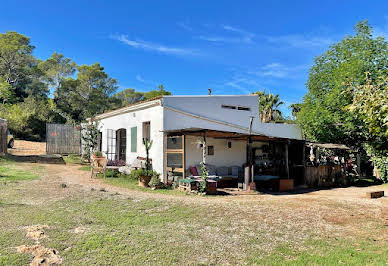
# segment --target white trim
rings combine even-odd
[[[165,105],[161,105],[165,108],[172,111],[185,115],[193,117],[199,119],[204,120],[222,125],[231,127],[236,128],[240,130],[246,131],[246,134],[250,134],[248,133],[249,129],[248,128],[233,124],[228,123],[223,121],[213,119],[198,115],[184,111],[172,107]],[[265,135],[258,132],[252,131],[252,134],[259,135]]]
[[[157,99],[157,100],[141,103],[126,107],[116,110],[101,114],[96,116],[95,119],[104,119],[110,117],[115,116],[119,114],[122,114],[139,110],[141,110],[156,106],[161,105],[161,99]]]

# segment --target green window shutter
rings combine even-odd
[[[131,130],[131,152],[137,152],[137,127],[132,127]]]

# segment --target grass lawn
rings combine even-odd
[[[21,169],[20,166],[18,167],[15,165],[11,158],[0,158],[0,182],[15,182],[25,180],[31,180],[39,178],[39,176],[35,173],[31,173],[30,171],[26,171]],[[40,166],[37,166],[35,170],[39,170]]]
[[[119,187],[126,188],[133,190],[142,191],[152,193],[166,194],[173,195],[186,195],[188,196],[191,195],[185,192],[168,188],[169,189],[162,189],[152,190],[151,188],[147,188],[139,186],[138,185],[138,180],[136,180],[126,177],[111,177],[107,176],[107,177],[104,181],[105,183]],[[100,176],[99,174],[98,178],[102,178],[101,174]]]
[[[38,177],[34,171],[20,170],[21,164],[1,163],[1,173],[11,179],[22,176],[18,183],[0,184],[0,265],[25,265],[31,263],[31,255],[17,253],[15,247],[35,243],[25,235],[25,226],[38,225],[48,225],[45,238],[39,241],[46,247],[57,249],[65,265],[127,265],[160,264],[164,265],[177,264],[241,264],[282,265],[317,264],[328,265],[344,264],[363,265],[385,265],[388,260],[388,247],[386,239],[378,238],[386,225],[379,220],[371,220],[360,225],[353,218],[348,221],[358,230],[366,230],[365,234],[357,233],[347,236],[334,229],[343,224],[327,222],[327,233],[320,233],[320,224],[298,219],[299,215],[309,210],[307,205],[301,209],[295,209],[296,215],[291,214],[288,203],[292,200],[280,201],[276,198],[258,203],[233,201],[223,202],[198,196],[186,197],[182,192],[167,190],[153,193],[167,193],[169,197],[138,197],[135,193],[130,195],[87,189],[80,189],[77,185],[60,186],[61,182],[54,179],[32,180]],[[150,189],[138,187],[136,181],[125,178],[106,178],[106,183],[136,191],[140,190],[152,193]],[[351,208],[346,205],[336,205],[328,203],[324,207],[339,211]]]

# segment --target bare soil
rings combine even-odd
[[[23,184],[20,188],[20,193],[24,193],[23,186],[34,186],[34,192],[26,188],[25,191],[29,191],[29,204],[45,204],[82,194],[86,196],[92,191],[97,191],[101,194],[141,201],[149,199],[166,202],[180,203],[189,206],[204,206],[215,217],[233,217],[230,226],[231,233],[235,229],[241,234],[249,234],[249,230],[259,230],[268,250],[282,243],[307,240],[310,235],[314,234],[329,238],[337,237],[346,238],[368,237],[383,243],[388,239],[388,196],[377,199],[370,199],[366,198],[366,192],[385,189],[387,194],[388,186],[355,187],[328,189],[296,194],[281,193],[277,194],[267,194],[263,193],[208,197],[151,193],[126,189],[107,184],[103,179],[90,179],[90,172],[79,170],[79,165],[46,164],[38,163],[43,169],[44,174],[42,178]],[[208,232],[206,228],[201,228],[203,235],[209,235],[208,239],[209,243],[224,243],[232,246],[234,242],[230,239],[228,241],[216,238],[213,231]],[[20,143],[19,151],[38,152],[42,150],[42,144],[28,144],[29,150]],[[33,254],[35,249],[46,253],[45,247],[27,248]],[[88,229],[81,227],[73,230],[77,233],[81,234]],[[38,164],[24,163],[24,167],[32,169]],[[66,189],[61,188],[61,184],[66,184]],[[187,224],[181,225],[186,228],[191,226]],[[233,232],[227,236],[233,237]]]
[[[46,153],[46,143],[44,142],[34,142],[22,140],[15,140],[14,144],[14,148],[10,149],[8,149],[8,153],[12,154],[13,155],[23,156],[28,155],[45,155]]]

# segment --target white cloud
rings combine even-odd
[[[240,77],[235,77],[228,81],[224,83],[222,87],[232,87],[238,90],[242,93],[246,94],[250,94],[258,90],[263,89],[263,86],[258,83],[256,78],[254,78],[247,76],[238,76]]]
[[[253,71],[250,71],[247,73],[263,77],[268,77],[281,79],[284,78],[292,78],[299,73],[299,74],[307,69],[309,67],[306,65],[299,65],[290,67],[280,63],[271,63],[261,67],[257,70]]]
[[[242,43],[249,44],[253,43],[253,39],[255,35],[255,34],[227,25],[221,25],[222,30],[230,32],[232,32],[232,35],[224,36],[226,35],[203,35],[199,36],[199,39],[211,42],[233,43]]]
[[[195,30],[190,26],[188,25],[189,24],[184,22],[180,22],[178,23],[177,24],[177,25],[187,31],[192,32]]]
[[[184,48],[179,48],[166,46],[158,44],[147,42],[140,40],[132,40],[128,39],[128,36],[122,34],[117,36],[113,36],[112,38],[117,40],[134,48],[141,49],[149,51],[153,51],[166,54],[171,54],[183,56],[186,55],[194,55],[196,54],[193,50]]]
[[[308,48],[327,47],[333,43],[334,41],[332,38],[328,37],[314,36],[310,36],[298,34],[292,34],[294,35],[272,36],[268,36],[266,37],[267,41],[275,44],[291,46],[297,48]]]
[[[381,36],[387,39],[388,39],[388,16],[385,16],[386,24],[382,26],[378,26],[374,27],[373,34],[374,37],[378,37]]]
[[[140,82],[148,85],[156,86],[159,84],[156,82],[151,80],[145,79],[140,75],[136,75],[135,79]]]

